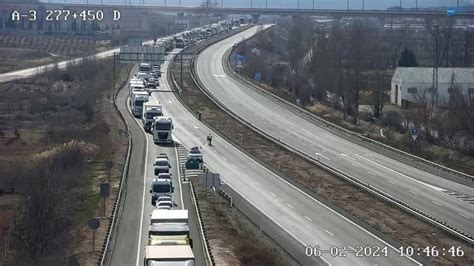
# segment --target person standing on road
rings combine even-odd
[[[209,133],[207,137],[207,139],[209,146],[212,146],[212,135]]]

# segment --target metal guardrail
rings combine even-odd
[[[382,191],[371,186],[367,183],[365,183],[350,175],[317,160],[316,160],[301,152],[292,148],[289,144],[266,133],[236,114],[223,104],[203,86],[202,82],[197,78],[195,72],[194,60],[193,58],[191,68],[191,76],[201,91],[218,106],[228,114],[238,121],[247,126],[262,136],[286,149],[291,152],[295,153],[312,162],[324,169],[334,174],[339,177],[344,179],[374,195],[418,217],[459,238],[472,244],[474,243],[474,237],[454,227],[449,225],[445,222],[437,219],[397,199]]]
[[[209,264],[207,265],[216,265],[208,241],[205,228],[202,223],[201,216],[202,216],[198,201],[196,199],[196,195],[193,186],[192,182],[189,182],[190,186],[191,196],[191,198],[195,207],[195,210],[198,221],[198,224],[203,242],[206,253],[206,260]]]
[[[349,130],[323,119],[308,111],[292,103],[278,97],[254,84],[246,78],[236,73],[230,64],[230,61],[226,56],[224,65],[227,65],[228,68],[224,67],[224,71],[239,80],[252,87],[257,92],[267,98],[275,102],[275,101],[287,109],[298,115],[303,115],[320,125],[323,125],[327,128],[331,128],[346,135],[382,149],[418,163],[424,164],[424,165],[464,179],[469,181],[474,182],[474,176],[456,170],[430,161],[409,153],[395,148],[374,140],[355,132]]]
[[[132,139],[128,122],[126,120],[124,115],[118,107],[117,100],[117,96],[119,92],[127,83],[128,78],[123,81],[119,85],[114,92],[113,99],[114,106],[116,110],[120,115],[121,120],[122,120],[126,127],[126,131],[128,135],[128,146],[127,153],[122,173],[122,177],[120,181],[119,190],[113,207],[112,214],[112,218],[108,225],[107,232],[107,236],[104,241],[101,252],[101,256],[98,262],[99,265],[104,265],[106,258],[107,253],[110,254],[107,260],[110,261],[111,252],[110,252],[113,248],[113,242],[111,248],[111,239],[112,233],[116,230],[116,226],[118,219],[117,215],[119,210],[123,207],[121,200],[122,198],[124,181],[126,180],[128,173],[131,152],[132,146]],[[128,72],[127,77],[130,75],[132,68],[130,68]]]

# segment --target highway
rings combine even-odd
[[[233,45],[254,34],[259,30],[257,26],[244,32],[224,40],[209,47],[200,54],[196,62],[196,73],[209,92],[235,113],[261,130],[315,159],[320,160],[373,186],[399,199],[404,202],[468,233],[474,235],[474,222],[473,218],[474,206],[448,194],[448,192],[455,192],[474,199],[474,189],[408,165],[358,145],[341,137],[337,136],[290,111],[240,82],[226,75],[223,68],[223,56]]]
[[[174,138],[187,147],[202,146],[206,163],[210,168],[219,173],[226,184],[238,193],[275,225],[275,229],[267,232],[271,237],[282,240],[278,243],[288,249],[304,265],[326,264],[341,265],[410,265],[418,263],[411,259],[399,256],[394,247],[316,200],[250,158],[214,133],[213,146],[205,146],[205,139],[210,130],[183,107],[170,90],[167,80],[162,78],[160,91],[152,94],[152,101],[159,101],[163,106],[164,112],[172,117],[175,125]],[[143,256],[142,252],[147,239],[146,234],[149,214],[151,210],[150,197],[147,191],[151,181],[151,163],[158,152],[166,152],[169,156],[173,156],[172,147],[163,147],[154,145],[150,135],[145,136],[139,125],[128,116],[133,142],[133,147],[129,174],[126,185],[126,193],[123,212],[119,221],[117,238],[113,249],[111,265],[139,265]],[[379,250],[380,257],[368,256],[357,257],[352,250],[365,246],[386,248],[387,256]],[[329,251],[331,247],[340,247],[332,249],[337,253],[334,257],[326,252],[319,257],[305,257],[305,245],[318,246],[322,249]],[[121,103],[121,111],[126,111],[127,90],[121,90],[117,101]],[[173,167],[174,184],[179,184],[177,169]],[[180,196],[175,196],[175,201],[179,206],[183,206]],[[176,186],[175,195],[185,189],[184,184],[181,188]],[[167,62],[162,69],[166,70]],[[184,203],[184,208],[190,208]],[[34,76],[35,70],[30,73]]]
[[[201,266],[204,262],[204,255],[202,251],[201,242],[194,213],[194,208],[190,201],[189,184],[182,184],[179,174],[175,145],[155,145],[151,134],[145,133],[140,120],[132,116],[128,103],[128,83],[119,93],[117,97],[117,101],[119,105],[119,109],[124,113],[129,124],[132,136],[132,152],[126,190],[126,194],[123,211],[118,224],[118,231],[111,258],[110,265],[141,265],[144,256],[143,252],[148,240],[148,226],[150,222],[150,215],[154,207],[151,204],[151,195],[149,192],[154,174],[153,166],[156,156],[160,153],[166,153],[170,160],[172,167],[170,170],[172,176],[174,188],[173,201],[178,205],[174,208],[184,208],[189,210],[190,226],[191,239],[194,239],[194,250],[196,261]],[[138,71],[131,71],[132,75]],[[181,193],[184,191],[188,193]]]
[[[211,131],[184,108],[169,89],[168,81],[164,78],[159,92],[152,95],[152,101],[160,101],[166,113],[172,117],[175,127],[173,134],[175,139],[187,147],[202,146],[203,150],[205,163],[214,171],[219,173],[226,184],[232,188],[264,214],[277,225],[279,229],[269,233],[270,235],[284,233],[288,243],[296,243],[296,249],[300,252],[295,255],[303,264],[320,264],[326,262],[336,265],[366,265],[370,264],[389,265],[400,265],[417,264],[413,261],[404,257],[399,257],[395,250],[385,242],[322,204],[262,166],[218,136],[214,133],[213,146],[206,146],[206,136]],[[326,250],[335,245],[342,245],[354,247],[367,245],[383,247],[387,245],[388,257],[356,257],[348,247],[347,257],[332,256],[326,253],[322,255],[322,259],[312,257],[308,258],[304,256],[305,245],[319,245],[322,249]],[[162,69],[166,70],[166,66]]]

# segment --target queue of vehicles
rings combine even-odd
[[[151,198],[151,203],[154,207],[150,216],[150,222],[148,230],[148,241],[145,251],[143,262],[145,266],[166,265],[180,265],[193,266],[195,261],[193,250],[193,243],[190,236],[188,210],[182,209],[173,209],[177,206],[173,200],[174,189],[170,170],[172,166],[166,153],[160,153],[156,158],[153,165],[154,175],[150,188]],[[149,63],[140,63],[139,70],[130,81],[130,105],[134,116],[141,118],[145,131],[152,133],[155,144],[173,142],[172,136],[173,122],[171,117],[163,116],[163,106],[159,103],[150,103],[151,89],[159,86],[158,79],[161,75],[160,65],[153,65]],[[168,51],[177,48],[183,48],[191,42],[217,34],[232,28],[233,23],[229,21],[223,21],[206,27],[190,30],[171,37],[164,38],[156,41],[154,45],[161,45]],[[188,153],[188,159],[194,159],[202,163],[203,159],[201,147],[193,147]]]

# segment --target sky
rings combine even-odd
[[[226,7],[250,7],[252,3],[252,7],[265,7],[267,3],[269,8],[296,8],[299,2],[300,8],[312,8],[313,4],[313,0],[210,0],[217,2],[219,6],[222,4]],[[362,2],[365,1],[365,9],[386,9],[386,8],[400,5],[400,0],[318,0],[314,0],[315,8],[338,9],[347,9],[347,1],[350,3],[350,9],[362,9]],[[105,4],[117,4],[122,5],[126,2],[136,5],[144,0],[41,0],[43,2],[64,3],[88,3],[100,4],[101,1]],[[145,5],[164,5],[165,1],[171,6],[178,6],[180,2],[184,6],[198,6],[203,0],[145,0]],[[418,0],[418,7],[444,6],[455,7],[458,0]],[[417,0],[402,0],[402,7],[415,7]],[[460,5],[467,4],[474,4],[474,0],[459,0]]]

